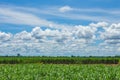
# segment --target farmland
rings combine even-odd
[[[120,66],[118,65],[114,66],[113,64],[113,66],[107,65],[108,66],[104,65],[75,65],[71,64],[73,65],[68,64],[70,65],[58,64],[13,64],[15,65],[7,64],[1,64],[0,67],[0,76],[1,80],[120,80]]]
[[[13,57],[0,57],[0,79],[3,80],[120,80],[120,69],[119,58],[117,57],[15,57],[11,56]]]
[[[117,57],[24,57],[20,56],[22,57],[16,57],[12,56],[10,57],[0,57],[0,64],[21,64],[32,63],[36,63],[51,64],[118,64],[119,62],[119,58]]]

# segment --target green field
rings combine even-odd
[[[11,57],[0,57],[0,64],[21,64],[32,63],[36,63],[51,64],[118,64],[120,60],[119,59],[118,57],[21,57],[23,56],[19,57],[15,57],[13,56]]]
[[[82,65],[84,64],[80,65],[74,64],[70,65],[69,63],[69,65],[63,64],[11,64],[13,65],[9,64],[1,64],[0,67],[0,80],[120,80],[120,66],[118,65],[102,65],[104,64],[98,65],[100,64],[94,65]]]
[[[11,56],[13,57],[0,57],[0,80],[120,80],[120,69],[119,58],[117,57],[15,57]]]

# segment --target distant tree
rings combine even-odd
[[[8,55],[5,55],[5,57],[8,57]]]
[[[73,55],[71,55],[71,57],[76,57]]]
[[[94,56],[90,56],[88,57],[92,57]]]
[[[19,53],[17,55],[18,57],[21,56]]]

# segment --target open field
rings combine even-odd
[[[25,57],[19,56],[21,57],[0,57],[0,64],[21,64],[32,63],[36,63],[51,64],[119,64],[119,60],[120,61],[118,57]]]
[[[119,58],[117,57],[0,57],[0,80],[120,80],[120,69]]]
[[[70,65],[64,64],[1,64],[0,67],[0,79],[3,80],[120,80],[120,66],[118,65],[113,65],[113,66],[100,64],[94,65],[96,64],[92,65],[89,65],[85,64],[87,65],[69,64]]]

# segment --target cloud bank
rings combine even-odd
[[[24,31],[14,34],[10,33],[0,32],[0,53],[2,53],[2,55],[8,54],[9,55],[14,55],[18,53],[20,53],[23,55],[40,55],[59,56],[68,56],[73,55],[80,56],[78,55],[87,56],[94,55],[98,56],[102,56],[116,55],[119,53],[120,43],[120,37],[119,39],[120,31],[120,24],[109,24],[105,22],[101,22],[97,23],[92,23],[86,26],[81,25],[77,25],[73,27],[66,29],[68,28],[58,29],[53,29],[49,28],[43,29],[41,27],[37,27],[33,28],[31,32]],[[96,42],[99,41],[99,43]],[[101,30],[102,29],[104,30]],[[99,35],[96,35],[97,34]],[[114,52],[115,51],[117,52]]]
[[[39,27],[35,27],[30,31],[25,30],[18,33],[12,34],[14,33],[7,33],[3,31],[0,32],[0,55],[17,55],[15,54],[19,53],[22,55],[38,55],[59,56],[69,56],[74,55],[79,56],[88,56],[92,55],[97,56],[110,56],[119,55],[120,51],[120,23],[115,23],[120,21],[119,20],[119,16],[115,16],[119,14],[120,14],[119,10],[113,11],[109,10],[97,9],[89,9],[73,8],[70,6],[64,6],[52,8],[53,7],[41,9],[31,8],[18,7],[14,6],[15,7],[1,7],[0,10],[0,24],[14,24],[19,25],[22,27],[23,25],[32,26],[37,26]],[[96,23],[91,23],[87,25],[63,24],[49,20],[45,19],[46,16],[50,18],[61,18],[75,20],[85,20],[90,21]],[[105,14],[103,15],[97,15],[99,14]],[[112,16],[114,17],[109,17]]]

